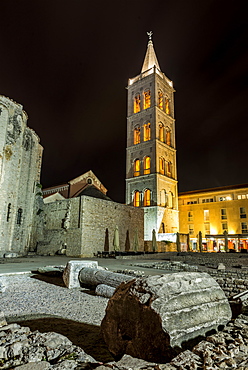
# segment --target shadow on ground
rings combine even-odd
[[[31,278],[46,282],[47,283],[62,287],[66,287],[63,280],[62,275],[60,276],[50,276],[43,274],[38,274],[31,276]]]
[[[38,330],[42,333],[47,332],[56,332],[61,334],[65,336],[72,341],[73,344],[80,347],[88,354],[98,361],[105,363],[114,360],[109,352],[101,334],[100,327],[98,326],[87,324],[65,319],[48,317],[49,318],[44,318],[29,320],[21,321],[17,323],[20,325],[29,327],[33,331]]]

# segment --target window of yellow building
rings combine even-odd
[[[210,223],[206,223],[204,224],[205,234],[210,234]]]
[[[164,142],[164,131],[165,129],[163,124],[160,124],[159,127],[159,140],[163,142]]]
[[[204,222],[209,221],[209,210],[204,210]]]
[[[164,175],[165,173],[165,159],[161,157],[159,159],[159,173]]]
[[[144,193],[144,206],[150,206],[151,204],[151,191],[148,189],[146,189]]]
[[[144,158],[144,174],[150,174],[150,161],[151,163],[150,156],[149,158],[148,156]]]
[[[221,218],[222,220],[226,220],[227,218],[227,213],[225,208],[221,209]]]
[[[144,93],[144,109],[150,108],[151,104],[151,94],[150,90],[146,90]]]
[[[247,216],[246,215],[246,211],[245,207],[240,207],[240,218],[246,218]]]
[[[140,94],[136,94],[138,95],[135,95],[134,100],[134,113],[136,113],[140,112]]]
[[[140,142],[140,127],[136,127],[134,130],[134,145],[139,144]]]
[[[193,220],[193,213],[194,212],[190,211],[188,213],[188,222],[192,222]]]
[[[163,110],[164,109],[163,104],[163,94],[160,90],[158,93],[158,105],[161,110]]]
[[[222,232],[227,231],[228,233],[228,223],[227,222],[223,222],[222,225]]]
[[[241,225],[241,233],[248,233],[247,223],[246,222],[242,222]]]
[[[188,227],[189,234],[192,235],[194,234],[194,225],[193,224],[189,224]]]
[[[168,98],[166,98],[165,105],[165,110],[166,114],[168,114],[169,116],[170,112],[170,103]]]
[[[146,123],[148,124],[144,124],[144,141],[148,141],[151,140],[151,127],[150,123]]]
[[[137,158],[134,162],[134,175],[135,177],[140,175],[140,160],[138,159]]]
[[[140,193],[139,191],[135,191],[134,196],[134,201],[133,203],[135,207],[139,207],[140,205]]]

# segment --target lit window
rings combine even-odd
[[[144,174],[150,174],[150,157],[145,157],[144,160]]]
[[[189,234],[192,235],[194,234],[194,226],[195,225],[191,224],[189,225],[188,226]]]
[[[193,213],[194,212],[190,211],[188,213],[188,222],[194,221],[193,220]]]
[[[247,223],[246,222],[242,222],[241,225],[241,233],[248,233]]]
[[[165,174],[165,162],[164,158],[160,157],[159,160],[159,170],[160,174],[164,174],[163,175]]]
[[[164,109],[163,104],[163,94],[160,90],[158,93],[158,105],[161,110],[163,110]]]
[[[209,210],[204,210],[204,222],[209,221]]]
[[[140,160],[138,159],[136,159],[134,163],[134,175],[135,177],[140,175]]]
[[[206,203],[213,202],[213,198],[210,198],[206,199],[202,199],[202,203]]]
[[[134,145],[139,144],[140,142],[140,127],[138,127],[134,129]]]
[[[134,196],[134,205],[135,207],[139,207],[140,205],[140,192],[139,191],[135,191]]]
[[[9,221],[11,212],[11,203],[8,204],[7,217],[7,223]]]
[[[161,124],[159,126],[159,140],[163,142],[164,142],[164,126],[165,125]]]
[[[240,207],[240,218],[246,218],[246,211],[245,207]]]
[[[170,130],[167,129],[166,132],[166,143],[167,145],[171,145],[171,134]]]
[[[148,124],[144,124],[144,141],[149,141],[151,138],[151,130],[150,123],[146,123]]]
[[[210,223],[205,223],[204,226],[205,230],[205,234],[210,234]]]
[[[140,112],[140,94],[137,94],[134,98],[134,113],[136,113]]]
[[[226,209],[221,209],[221,219],[223,220],[227,219],[227,214]]]
[[[165,105],[165,110],[166,114],[168,114],[169,116],[170,112],[170,103],[168,98],[166,98]]]
[[[17,224],[20,225],[22,221],[22,215],[23,211],[22,208],[19,208],[17,212]]]
[[[151,104],[151,95],[150,90],[146,90],[144,93],[144,109],[150,108]]]
[[[172,166],[171,162],[167,162],[167,176],[171,177],[172,171],[171,173],[172,167]]]
[[[144,193],[144,206],[150,206],[151,204],[151,191],[148,189],[146,189]]]
[[[223,222],[222,225],[222,230],[223,232],[226,231],[228,232],[228,226],[227,222]]]

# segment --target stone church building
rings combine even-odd
[[[4,97],[0,97],[0,183],[1,193],[0,204],[1,216],[0,231],[2,237],[0,241],[0,257],[10,252],[25,256],[30,250],[42,254],[52,254],[64,251],[70,256],[91,256],[98,251],[113,251],[113,239],[118,229],[121,250],[144,250],[144,241],[151,241],[154,231],[158,240],[165,240],[168,234],[174,235],[178,230],[178,204],[175,135],[174,102],[174,90],[172,81],[167,78],[161,70],[155,53],[150,33],[145,57],[140,75],[128,80],[127,143],[126,176],[126,205],[113,202],[107,195],[107,190],[91,170],[66,183],[48,188],[43,190],[44,202],[40,196],[40,171],[42,150],[37,135],[26,126],[27,116],[21,106]]]

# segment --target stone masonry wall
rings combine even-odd
[[[85,196],[44,204],[44,231],[38,243],[37,253],[42,255],[53,254],[66,247],[66,254],[73,257],[82,256],[82,257],[91,256],[98,251],[103,251],[109,244],[109,251],[113,250],[114,228],[118,225],[120,242],[120,250],[124,250],[129,247],[130,250],[134,250],[134,240],[138,238],[138,250],[144,250],[143,234],[144,232],[144,223],[143,210],[113,202],[96,198]]]
[[[33,218],[33,211],[36,194],[35,189],[36,183],[39,182],[41,161],[42,148],[39,143],[39,139],[33,130],[27,127],[27,115],[23,110],[22,106],[3,96],[0,96],[0,255],[3,256],[10,251],[24,256],[28,252],[31,235]]]

